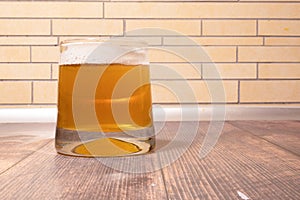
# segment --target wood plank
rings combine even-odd
[[[300,161],[299,157],[255,136],[235,127],[228,123],[226,123],[216,146],[204,159],[200,159],[199,152],[201,146],[209,124],[207,123],[201,123],[197,138],[186,152],[175,162],[169,166],[163,169],[163,172],[169,199],[241,199],[237,192],[241,192],[251,199],[300,199],[299,187],[300,183]],[[162,154],[161,159],[169,159],[167,154]],[[172,139],[171,135],[165,135],[166,139]],[[172,129],[173,125],[169,124],[169,128],[174,132]]]
[[[55,124],[46,123],[36,124],[28,123],[20,124],[11,123],[9,124],[1,124],[0,129],[0,174],[18,162],[25,158],[29,155],[33,153],[49,142],[49,137],[54,137]]]
[[[265,139],[266,140],[281,147],[290,151],[298,155],[300,155],[300,121],[267,121],[269,122],[263,121],[235,121],[233,122],[229,122],[233,125],[241,129],[246,130],[252,133],[253,134]]]
[[[55,153],[53,141],[41,149],[20,162],[12,168],[8,170],[0,176],[0,199],[91,199],[167,199],[162,176],[161,171],[157,171],[150,173],[127,173],[110,168],[106,166],[98,160],[93,158],[84,158],[64,156]],[[154,163],[155,158],[144,159],[142,163],[135,162],[133,167],[141,167],[147,165],[156,165],[157,161]],[[127,165],[132,163],[134,157],[126,157],[126,163],[118,163],[121,165]]]
[[[194,122],[167,122],[157,136],[157,148],[156,152],[147,157],[127,157],[117,161],[111,158],[102,160],[87,158],[80,158],[57,155],[54,148],[53,140],[41,148],[32,152],[4,171],[0,176],[0,199],[126,199],[234,199],[241,199],[237,192],[241,192],[251,199],[300,199],[299,187],[300,183],[300,161],[299,156],[235,126],[230,123],[226,123],[217,144],[209,154],[203,160],[199,156],[199,151],[205,138],[209,123],[205,122],[200,123]],[[4,141],[3,145],[10,148],[2,148],[1,151],[19,151],[15,145],[8,146]],[[125,171],[141,172],[154,169],[158,169],[150,173],[126,173]],[[171,161],[177,153],[184,153],[176,162]],[[189,140],[194,141],[185,152],[184,146],[189,144]],[[25,140],[23,136],[16,136],[13,140]],[[184,123],[184,130],[178,133],[178,128]],[[194,130],[198,131],[195,139],[192,134]],[[18,129],[31,131],[20,125]],[[157,124],[156,128],[158,129],[164,124]],[[31,148],[35,148],[35,144],[31,144]],[[0,126],[2,131],[7,129]],[[106,166],[111,163],[111,167]],[[9,154],[14,157],[13,153]],[[164,166],[163,170],[159,169]]]

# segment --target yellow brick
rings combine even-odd
[[[262,45],[263,43],[263,38],[261,37],[164,37],[164,45]]]
[[[123,21],[121,20],[106,20],[84,19],[69,19],[71,20],[63,19],[56,19],[58,20],[53,20],[53,34],[56,35],[122,35],[123,33]]]
[[[279,81],[241,81],[240,90],[240,101],[243,102],[253,102],[251,103],[258,102],[299,102],[300,100],[300,80],[281,80]]]
[[[57,64],[52,64],[52,79],[58,79],[59,71],[59,65]]]
[[[180,63],[172,63],[174,64],[166,63],[163,63],[159,64],[151,64],[150,67],[150,71],[151,79],[200,79],[201,77],[201,64],[197,63],[198,64]]]
[[[300,47],[239,47],[238,50],[238,60],[241,62],[299,62],[300,60]]]
[[[199,100],[203,99],[203,102],[213,103],[218,102],[224,102],[222,99],[224,99],[224,97],[222,97],[222,94],[225,94],[225,101],[227,103],[236,103],[238,99],[238,82],[236,81],[199,81],[201,86],[201,84],[205,85],[201,87],[205,87],[203,88],[199,87],[199,84],[195,80],[192,84],[194,90],[197,98]],[[205,99],[205,94],[206,96],[208,93],[208,95]]]
[[[49,64],[0,64],[0,79],[49,79],[51,71],[49,70],[51,69]]]
[[[281,35],[279,36],[288,35],[292,35],[299,36],[300,34],[300,21],[296,20],[260,20],[258,23],[258,34],[261,35]],[[300,13],[300,8],[299,11]]]
[[[139,41],[143,41],[147,43],[149,45],[161,45],[162,43],[162,38],[160,37],[148,37],[144,36],[144,37],[137,36],[133,36],[127,37],[126,35],[126,38],[133,39],[135,39]]]
[[[203,20],[202,25],[203,23],[203,35],[221,35],[219,36],[226,35],[230,36],[235,35],[242,35],[247,36],[252,35],[256,35],[256,21],[254,20]]]
[[[201,24],[199,20],[127,20],[126,23],[126,34],[129,35],[176,35],[180,34],[187,35],[200,35],[201,31]],[[145,31],[140,30],[137,34],[135,31],[133,31],[137,29],[145,29]],[[156,28],[155,30],[151,31],[147,30],[147,28]],[[162,30],[157,30],[157,29],[161,29]],[[170,30],[171,31],[166,31],[166,30]]]
[[[168,89],[168,87],[164,87],[165,83],[160,83],[157,81],[153,82],[152,82],[151,88],[152,92],[152,103],[179,103],[179,100],[176,99],[176,93],[175,95],[172,91],[172,89]],[[178,87],[177,85],[176,87]]]
[[[295,45],[300,45],[300,38],[298,37],[266,37],[265,40],[265,45],[286,45],[290,46]]]
[[[28,47],[9,46],[8,46],[0,46],[0,62],[26,62],[30,61],[30,48]]]
[[[58,62],[59,60],[59,47],[55,46],[33,46],[32,49],[32,62]]]
[[[256,78],[256,64],[245,64],[240,63],[236,64],[203,64],[203,78],[206,79],[252,79]]]
[[[184,62],[187,61],[182,58],[171,52],[168,51],[170,50],[162,49],[152,48],[148,50],[148,53],[150,62]],[[190,62],[192,62],[191,60]]]
[[[238,3],[234,2],[230,3],[225,3],[187,2],[180,2],[176,3],[172,2],[133,2],[105,2],[105,17],[110,18],[255,18],[300,18],[300,11],[299,13],[300,4],[296,3]]]
[[[185,61],[192,62],[235,62],[236,60],[236,48],[234,47],[206,47],[202,48],[190,46],[191,47],[165,47],[164,49],[160,48],[153,48],[149,50],[149,55],[151,63],[152,62],[187,62]]]
[[[57,106],[52,104],[51,106],[51,104],[49,105],[41,104],[43,105],[39,104],[41,105],[37,104],[38,105],[28,104],[24,105],[20,104],[10,104],[12,105],[7,104],[3,104],[1,105],[0,103],[0,109],[3,108],[57,108]]]
[[[300,64],[298,63],[286,63],[282,64],[276,63],[278,64],[273,63],[267,64],[259,64],[259,78],[270,79],[278,78],[282,78],[289,79],[287,78],[294,79],[300,79]]]
[[[237,81],[182,81],[176,80],[178,81],[153,81],[152,87],[153,101],[155,103],[196,103],[227,102],[237,102]],[[225,94],[224,98],[220,98],[221,94]]]
[[[50,35],[50,20],[38,19],[0,19],[0,35]]]
[[[0,81],[0,103],[7,104],[11,104],[30,103],[31,101],[31,82],[27,81],[17,81],[19,82],[11,81]]]
[[[24,18],[31,17],[39,17],[43,18],[48,17],[86,17],[102,17],[103,13],[102,12],[102,4],[99,2],[0,2],[0,17],[20,17]]]
[[[5,45],[54,45],[58,44],[58,39],[55,37],[6,37],[2,36],[4,37],[0,37],[0,44]]]
[[[33,103],[56,103],[57,101],[57,81],[35,81],[33,84]]]

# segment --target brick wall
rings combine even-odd
[[[176,98],[172,92],[158,85],[163,84],[176,88],[183,88],[186,81],[194,91],[197,103],[210,103],[211,99],[207,84],[222,80],[224,86],[226,97],[225,103],[236,104],[281,104],[285,103],[293,104],[300,103],[300,0],[270,0],[260,1],[248,0],[232,1],[228,0],[220,1],[189,1],[185,0],[133,1],[120,0],[116,1],[0,1],[0,107],[39,107],[54,106],[56,101],[58,70],[59,42],[65,39],[76,38],[121,36],[129,31],[139,28],[153,27],[174,30],[189,37],[204,48],[212,60],[198,59],[197,55],[193,56],[193,46],[185,39],[163,33],[144,33],[138,36],[154,47],[174,48],[182,52],[189,52],[193,58],[193,64],[198,68],[199,72],[190,64],[179,58],[154,50],[150,52],[151,61],[156,65],[151,68],[153,85],[153,102],[168,104],[177,102]],[[180,74],[180,78],[171,76],[161,65],[168,66]],[[215,64],[221,76],[216,76],[211,71],[212,66],[211,61]],[[183,101],[189,104],[189,98]]]

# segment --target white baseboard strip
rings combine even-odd
[[[239,105],[240,106],[232,105],[218,105],[214,106],[210,105],[180,105],[182,106],[170,105],[166,106],[154,105],[153,108],[154,121],[196,121],[198,120],[202,121],[243,120],[300,120],[300,106],[291,107],[293,106],[283,107],[271,107]],[[0,111],[0,123],[55,123],[57,115],[57,108],[2,108]]]

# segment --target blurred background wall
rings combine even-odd
[[[133,1],[126,0],[110,1],[78,1],[0,1],[0,107],[55,107],[57,95],[58,63],[59,57],[59,44],[61,40],[76,38],[122,36],[135,29],[151,27],[174,30],[183,35],[187,36],[201,46],[208,55],[211,60],[202,60],[195,55],[191,64],[175,56],[154,50],[150,52],[150,60],[155,64],[151,69],[151,75],[153,86],[153,103],[168,105],[173,105],[179,103],[172,91],[175,87],[179,92],[185,93],[184,83],[188,83],[194,92],[197,104],[211,104],[211,95],[206,83],[223,82],[226,97],[223,103],[238,105],[246,104],[286,106],[300,104],[300,1],[294,0],[268,0],[263,2],[252,0],[232,1],[228,0],[220,1],[155,0]],[[151,47],[176,49],[181,52],[189,52],[193,54],[195,46],[187,38],[163,32],[149,32],[134,35],[148,42]],[[173,77],[163,66],[167,66],[177,72],[180,76]],[[213,62],[219,71],[220,76],[215,76],[212,72]],[[192,103],[187,97],[182,103]],[[171,90],[164,88],[161,84],[170,86]]]

